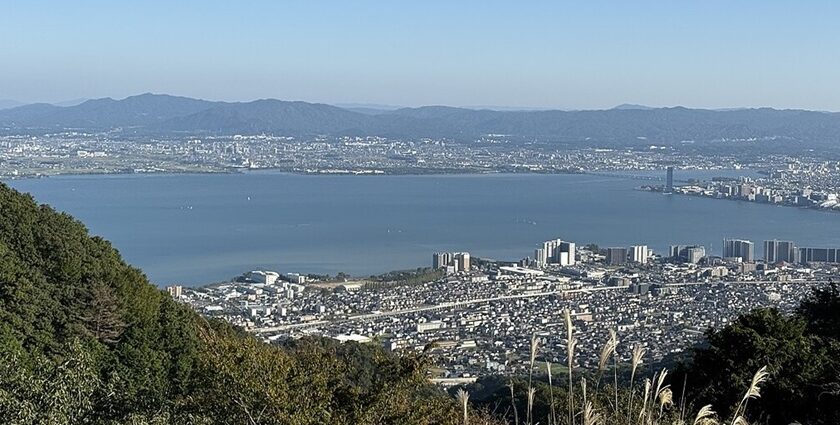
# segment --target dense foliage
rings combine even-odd
[[[422,357],[394,356],[373,345],[343,344],[321,339],[304,339],[282,347],[267,345],[224,324],[206,321],[150,284],[140,271],[126,264],[106,240],[88,235],[86,228],[69,216],[39,205],[30,198],[0,184],[0,424],[155,423],[312,424],[456,423],[459,411],[453,399],[427,383],[424,373],[426,366]]]
[[[762,390],[761,397],[754,402],[757,411],[762,413],[755,419],[772,424],[788,424],[794,421],[811,424],[840,424],[840,326],[840,297],[836,286],[832,285],[828,288],[815,290],[794,315],[784,315],[773,309],[759,309],[742,316],[725,328],[707,333],[707,342],[697,349],[692,362],[687,369],[688,389],[692,397],[724,408],[751,379],[753,371],[766,364],[771,375]]]

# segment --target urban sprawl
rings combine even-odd
[[[40,177],[67,174],[222,173],[265,170],[305,174],[352,174],[357,175],[475,173],[591,173],[654,180],[660,180],[663,174],[627,174],[628,171],[659,171],[670,167],[668,184],[640,186],[644,190],[803,207],[840,210],[840,161],[812,153],[790,154],[714,152],[688,146],[655,146],[620,148],[601,148],[532,141],[511,140],[502,135],[489,135],[466,143],[443,139],[394,139],[382,137],[319,137],[308,139],[270,135],[132,139],[114,136],[110,133],[63,132],[54,134],[0,136],[0,178]],[[716,177],[708,181],[682,180],[676,186],[672,170],[756,170],[760,176]]]
[[[529,344],[533,335],[543,338],[546,360],[562,364],[565,360],[564,309],[571,310],[579,343],[578,367],[594,367],[609,330],[617,331],[620,341],[619,354],[628,361],[631,346],[645,345],[654,361],[668,360],[700,341],[705,330],[724,326],[740,314],[762,305],[791,312],[814,286],[824,285],[840,274],[840,248],[797,247],[792,241],[763,240],[763,258],[757,258],[754,241],[728,238],[722,242],[723,256],[710,256],[702,245],[674,245],[662,256],[644,246],[616,247],[581,246],[555,238],[537,246],[533,255],[514,263],[473,258],[466,252],[432,254],[431,267],[410,272],[421,279],[384,281],[315,278],[296,273],[252,271],[231,282],[196,288],[170,286],[169,293],[206,315],[220,318],[242,327],[269,342],[317,334],[343,341],[381,344],[390,350],[425,351],[435,362],[432,379],[443,384],[467,382],[487,374],[527,371]]]
[[[195,288],[169,286],[171,295],[206,315],[224,319],[270,342],[311,335],[383,345],[390,350],[424,351],[437,363],[432,377],[444,383],[465,382],[483,374],[520,372],[526,369],[530,341],[535,334],[546,342],[541,350],[552,364],[565,362],[564,309],[571,310],[580,354],[577,367],[593,367],[610,330],[619,333],[618,353],[627,360],[632,346],[646,346],[654,361],[671,359],[698,342],[707,329],[720,327],[753,308],[766,305],[790,312],[815,285],[823,285],[840,275],[840,248],[795,246],[792,241],[763,240],[763,259],[758,257],[753,241],[725,239],[721,256],[711,256],[702,245],[674,245],[666,253],[655,253],[642,244],[629,247],[583,246],[557,238],[536,246],[532,255],[515,263],[473,258],[467,252],[433,253],[431,267],[387,274],[374,279],[355,279],[342,275],[334,277],[254,270],[230,282]],[[840,161],[813,153],[783,154],[739,148],[750,141],[723,140],[709,150],[688,144],[610,148],[507,139],[505,135],[489,135],[466,143],[439,138],[406,140],[381,137],[318,137],[307,139],[269,135],[131,139],[111,134],[66,131],[54,134],[0,136],[0,178],[25,178],[72,174],[222,173],[264,170],[306,174],[584,173],[655,180],[638,188],[655,192],[840,211]],[[685,170],[728,170],[728,176],[700,180],[680,179]]]

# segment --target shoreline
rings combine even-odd
[[[256,174],[262,173],[269,174],[282,174],[302,176],[444,176],[471,175],[587,175],[603,177],[658,181],[664,179],[664,177],[616,173],[656,173],[664,170],[640,169],[590,170],[564,170],[556,169],[548,170],[522,169],[465,170],[445,169],[429,169],[425,171],[414,170],[399,172],[389,169],[330,170],[330,169],[306,171],[277,168],[253,168],[231,167],[217,170],[191,170],[187,171],[169,170],[154,172],[75,172],[48,174],[31,174],[16,176],[0,175],[0,181],[25,180],[34,180],[61,177],[98,177],[121,176],[142,176],[217,175]],[[713,172],[718,171],[725,172],[742,171],[756,173],[762,171],[753,169],[734,169],[713,168],[709,169],[686,169],[680,171],[695,172]]]
[[[706,199],[723,201],[738,202],[745,204],[752,204],[776,207],[792,208],[809,211],[824,212],[831,214],[840,213],[840,209],[836,208],[822,208],[815,205],[794,205],[786,203],[779,203],[759,202],[736,198],[718,197],[707,196],[699,194],[693,194],[677,192],[666,193],[661,191],[650,189],[645,189],[645,186],[640,186],[634,189],[635,190],[643,192],[655,193],[665,195],[672,195],[684,197]]]

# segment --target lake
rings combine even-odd
[[[756,256],[763,255],[761,243],[764,239],[790,239],[802,246],[840,246],[840,214],[761,204],[659,194],[634,190],[638,185],[651,183],[626,177],[533,174],[400,176],[325,176],[254,172],[241,174],[68,176],[7,181],[11,186],[82,220],[92,232],[111,241],[128,262],[144,270],[152,281],[161,285],[176,283],[191,285],[221,281],[254,269],[269,269],[281,272],[330,273],[344,272],[358,276],[429,265],[433,251],[469,251],[474,256],[512,260],[530,256],[539,242],[553,238],[610,246],[646,244],[660,254],[671,244],[704,244],[710,253],[720,254],[723,237],[746,238],[756,242]],[[679,178],[733,175],[721,172],[679,172]]]

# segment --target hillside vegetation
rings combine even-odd
[[[89,236],[84,226],[70,216],[36,204],[33,199],[0,184],[0,424],[167,423],[294,424],[368,424],[457,423],[456,402],[425,380],[425,360],[416,356],[394,356],[373,345],[341,344],[322,339],[303,339],[282,347],[267,345],[224,324],[207,321],[151,285],[140,271],[126,264],[115,249],[103,238]]]

